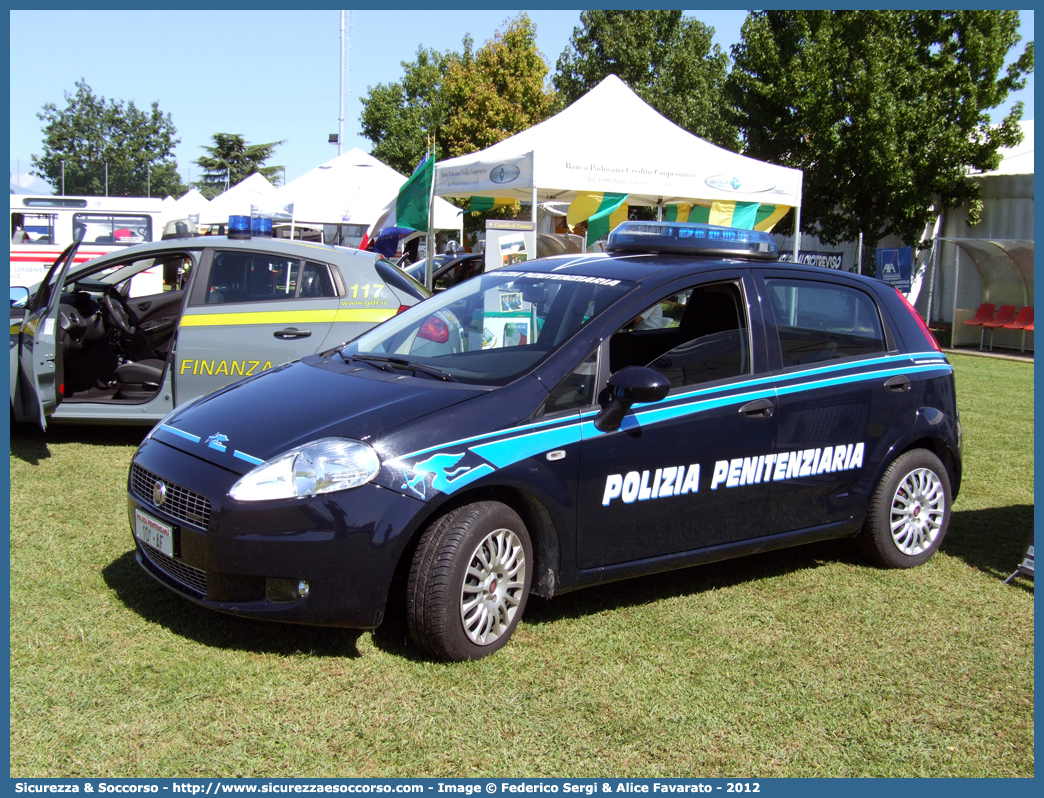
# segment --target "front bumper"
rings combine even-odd
[[[133,536],[135,508],[173,528],[173,558],[135,539],[137,561],[146,572],[173,591],[197,603],[222,612],[288,622],[374,629],[382,620],[392,578],[402,552],[424,515],[424,503],[371,483],[363,487],[317,497],[258,503],[234,502],[226,494],[240,475],[151,439],[144,442],[135,457],[128,485],[128,514]],[[266,598],[267,579],[307,580],[311,586],[307,597],[293,601],[271,601]],[[144,487],[157,478],[187,493],[191,500],[179,507],[158,507]],[[184,508],[209,500],[209,515]],[[144,468],[147,481],[140,479]]]

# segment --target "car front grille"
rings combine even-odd
[[[208,527],[211,511],[211,501],[204,496],[160,477],[137,464],[133,462],[131,472],[131,487],[136,496],[145,506],[158,507],[153,499],[154,487],[158,481],[164,484],[166,493],[162,506],[163,512],[179,520],[204,530]]]
[[[201,570],[177,561],[149,545],[139,540],[139,545],[143,553],[153,566],[181,585],[197,593],[202,597],[206,597],[207,587],[207,580],[206,573]]]

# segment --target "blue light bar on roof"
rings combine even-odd
[[[741,229],[696,223],[628,221],[620,224],[609,236],[606,252],[650,252],[744,257],[762,260],[777,260],[777,251],[775,243],[769,234],[761,231]]]
[[[229,217],[227,237],[231,239],[247,239],[251,237],[251,221],[249,216],[233,215]]]

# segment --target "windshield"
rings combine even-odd
[[[498,270],[454,287],[422,303],[357,338],[342,349],[341,356],[406,368],[407,364],[426,367],[424,373],[441,372],[447,379],[476,384],[503,385],[532,369],[590,321],[634,287],[634,282],[569,274],[548,274]]]

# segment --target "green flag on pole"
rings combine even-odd
[[[396,225],[422,231],[427,230],[428,222],[429,204],[435,164],[434,158],[430,156],[420,164],[414,173],[400,189],[396,203]]]

